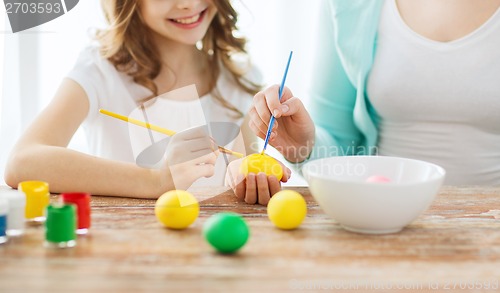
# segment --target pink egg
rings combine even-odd
[[[387,183],[392,181],[388,178],[384,176],[380,175],[373,175],[366,179],[366,182],[375,183]]]

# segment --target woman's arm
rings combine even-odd
[[[350,32],[345,28],[334,27],[334,13],[330,1],[322,1],[320,8],[319,18],[316,29],[315,50],[313,62],[313,70],[310,88],[311,95],[307,107],[316,127],[315,144],[310,158],[316,158],[352,154],[356,145],[360,144],[363,136],[354,123],[354,108],[356,100],[356,90],[348,76],[345,69],[346,63],[350,60],[342,60],[338,53],[337,40],[353,39],[344,35]],[[356,18],[353,22],[362,21]],[[349,13],[341,12],[336,13]]]

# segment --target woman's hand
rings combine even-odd
[[[250,173],[245,177],[239,170],[243,159],[239,159],[230,163],[226,175],[226,185],[230,186],[239,200],[244,201],[249,204],[260,204],[266,206],[273,195],[281,190],[281,182],[287,182],[291,174],[291,170],[279,162],[283,169],[283,175],[281,181],[272,175],[267,177],[265,173],[253,174],[255,173]]]
[[[279,96],[279,85],[274,85],[254,95],[253,106],[249,113],[250,117],[249,126],[256,135],[265,140],[265,138],[270,119],[272,113],[276,118],[269,141],[269,144],[276,148],[289,162],[299,162],[305,160],[309,155],[314,144],[315,130],[314,124],[303,104],[298,98],[293,96],[292,92],[285,86],[280,103]]]

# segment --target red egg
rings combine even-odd
[[[384,176],[380,175],[373,175],[366,179],[366,182],[375,183],[387,183],[392,181],[388,178]]]

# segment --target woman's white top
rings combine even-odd
[[[445,183],[453,185],[500,185],[500,9],[485,23],[473,32],[457,40],[444,43],[428,39],[414,32],[401,18],[395,0],[385,0],[380,22],[376,54],[373,67],[368,79],[367,94],[370,101],[380,116],[378,151],[380,155],[407,157],[432,162],[444,167],[447,172]]]
[[[147,147],[165,137],[165,135],[115,119],[99,113],[99,109],[105,109],[122,115],[151,123],[177,132],[212,122],[226,122],[233,123],[239,127],[243,123],[243,118],[237,116],[234,112],[223,106],[210,94],[198,98],[198,94],[194,85],[179,89],[162,95],[147,103],[146,115],[142,110],[139,102],[152,94],[150,90],[134,82],[130,76],[117,70],[108,60],[102,58],[97,46],[90,46],[81,53],[74,67],[67,77],[77,82],[83,88],[87,95],[89,103],[89,112],[83,124],[88,142],[90,153],[99,157],[114,160],[135,163],[138,155]],[[226,70],[222,70],[216,86],[222,97],[243,113],[247,112],[252,104],[252,96],[237,86],[232,77]],[[222,155],[217,159],[215,175],[209,178],[201,178],[192,186],[219,186],[224,184],[224,176],[226,169],[225,160]],[[225,139],[225,147],[232,148],[235,138],[233,133],[228,133]],[[252,74],[257,73],[253,69]],[[257,74],[253,77],[258,78]]]

